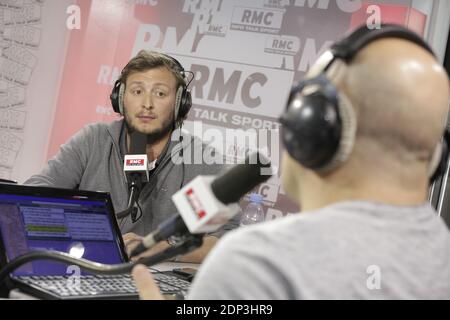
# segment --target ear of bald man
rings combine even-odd
[[[156,284],[152,276],[150,271],[143,265],[136,265],[132,271],[132,275],[139,293],[140,299],[143,300],[164,300],[164,298],[161,294],[159,288]]]

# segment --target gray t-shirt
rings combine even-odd
[[[194,281],[189,295],[189,299],[450,299],[450,235],[446,225],[428,203],[417,206],[396,206],[360,201],[338,203],[316,211],[307,212],[237,230],[226,235],[205,260]]]

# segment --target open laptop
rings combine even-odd
[[[128,262],[124,244],[116,220],[109,193],[17,185],[0,183],[0,263],[2,267],[9,261],[31,250],[55,250],[65,252],[75,256],[106,264],[116,264]],[[83,271],[76,266],[47,260],[35,260],[20,267],[10,274],[9,282],[16,287],[39,298],[50,299],[132,299],[139,297],[130,274],[116,275],[94,275]],[[157,273],[153,274],[163,294],[185,294],[190,283],[169,273]]]

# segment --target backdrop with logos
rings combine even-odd
[[[321,53],[344,34],[363,23],[373,28],[380,22],[392,22],[404,25],[422,35],[427,31],[428,14],[415,8],[411,1],[289,0],[80,0],[65,2],[66,6],[73,5],[80,11],[56,12],[67,19],[80,19],[78,27],[71,30],[66,29],[59,33],[66,41],[59,41],[59,52],[64,52],[63,63],[48,70],[56,76],[54,110],[48,113],[52,119],[44,158],[48,159],[55,155],[61,145],[86,124],[99,121],[112,121],[118,119],[110,106],[109,96],[112,86],[127,61],[142,49],[161,51],[178,59],[194,75],[189,87],[194,103],[184,128],[213,144],[232,163],[243,158],[248,147],[261,147],[267,150],[275,167],[280,167],[281,148],[278,118],[283,109],[291,86],[300,79]],[[0,26],[2,33],[0,67],[0,149],[0,176],[14,178],[16,160],[21,152],[27,114],[26,91],[30,82],[39,83],[42,75],[34,71],[40,60],[35,57],[39,54],[40,29],[46,10],[54,12],[55,1],[24,0],[20,1],[0,1],[0,9],[3,15]],[[299,210],[287,198],[280,185],[280,170],[272,178],[253,191],[263,194],[268,220]]]

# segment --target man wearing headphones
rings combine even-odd
[[[139,132],[147,135],[146,151],[149,163],[149,181],[141,191],[133,213],[117,220],[129,251],[142,237],[152,231],[162,222],[177,212],[170,197],[185,184],[198,175],[215,175],[223,168],[221,164],[205,164],[185,163],[183,155],[191,155],[186,159],[203,159],[203,155],[216,151],[207,147],[198,139],[181,130],[181,124],[186,117],[191,106],[191,98],[184,69],[177,60],[165,54],[143,50],[128,62],[114,86],[111,96],[111,100],[114,110],[124,117],[120,120],[110,123],[97,123],[86,126],[66,143],[40,174],[32,176],[24,184],[43,185],[90,190],[101,190],[110,192],[116,212],[123,212],[128,203],[129,191],[124,172],[124,155],[130,151],[130,137],[133,132]],[[185,261],[200,262],[224,231],[231,229],[237,224],[231,222],[219,231],[204,238],[203,246],[179,260]],[[169,243],[161,241],[150,254],[168,247]]]
[[[446,121],[450,96],[448,76],[425,43],[416,35],[402,27],[385,25],[379,30],[368,30],[364,26],[326,52],[311,69],[306,80],[293,88],[287,107],[281,118],[285,148],[282,171],[283,185],[288,195],[302,206],[303,213],[268,222],[227,234],[203,263],[193,283],[189,297],[197,299],[450,299],[450,234],[445,224],[426,200],[431,173],[437,168],[432,162],[433,154],[440,154],[441,139]],[[149,274],[142,266],[136,266],[132,272],[142,298],[157,299],[160,295]]]

